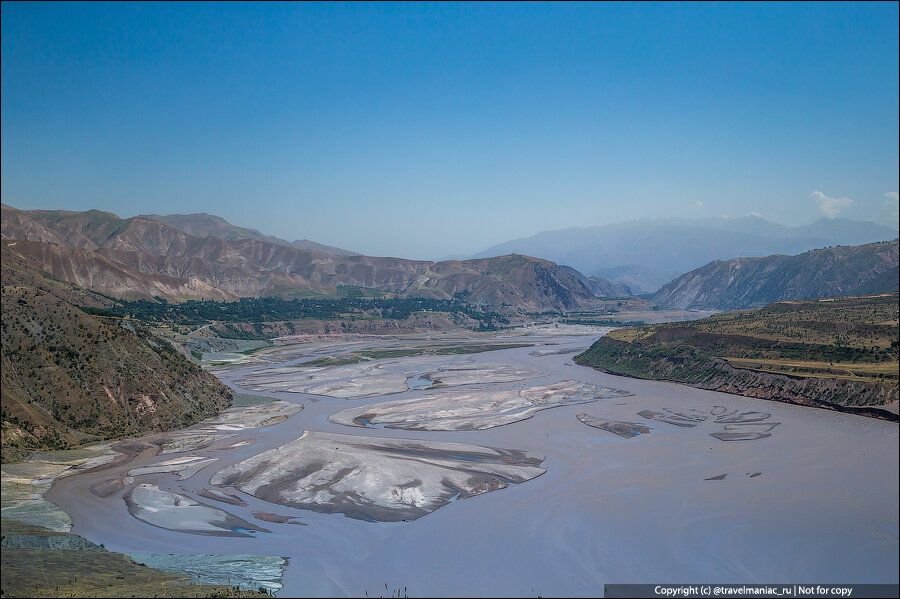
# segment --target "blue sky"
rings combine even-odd
[[[898,4],[751,4],[52,4],[2,3],[2,201],[21,208],[107,209],[119,214],[209,212],[283,238],[308,238],[372,254],[425,258],[473,252],[499,242],[545,230],[659,216],[697,217],[756,213],[786,224],[806,224],[823,215],[882,220],[896,214],[898,175]]]

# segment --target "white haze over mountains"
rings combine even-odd
[[[809,225],[794,227],[785,226],[754,216],[693,219],[677,218],[643,219],[608,225],[548,231],[496,245],[472,256],[489,257],[513,253],[523,254],[548,259],[574,268],[589,276],[596,275],[630,287],[634,293],[651,293],[676,276],[717,260],[778,254],[797,254],[813,249],[834,245],[852,245],[895,239],[898,234],[896,229],[869,221],[857,221],[840,218],[823,218]],[[847,198],[830,198],[822,194],[821,205],[823,212],[839,213]],[[886,196],[886,204],[893,199]],[[895,211],[897,202],[892,200]]]
[[[831,197],[820,191],[814,191],[809,195],[815,202],[820,213],[825,217],[831,219],[838,217],[845,209],[853,205],[853,200],[848,197]]]
[[[898,222],[900,219],[900,193],[895,191],[893,192],[888,192],[884,194],[884,200],[882,206],[882,213],[881,217],[883,222],[888,223],[896,227]]]

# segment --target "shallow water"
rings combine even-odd
[[[404,586],[410,596],[560,595],[597,596],[605,583],[650,582],[898,582],[898,425],[886,421],[693,389],[679,385],[611,376],[571,363],[571,354],[537,353],[533,346],[464,356],[477,364],[503,364],[540,371],[538,378],[488,385],[491,390],[519,389],[569,379],[628,391],[633,395],[544,410],[527,420],[478,431],[417,431],[353,428],[329,422],[329,416],[348,407],[419,397],[432,391],[415,390],[355,400],[284,392],[256,393],[303,404],[304,410],[271,427],[245,430],[190,454],[220,458],[185,481],[165,472],[138,477],[134,484],[148,483],[196,498],[216,471],[297,439],[305,431],[452,442],[525,451],[544,456],[545,474],[526,482],[451,503],[412,522],[371,522],[271,504],[229,487],[222,490],[247,502],[246,507],[202,500],[251,523],[254,511],[296,516],[305,526],[258,522],[271,531],[246,538],[200,536],[148,526],[130,515],[120,492],[102,499],[88,492],[91,485],[129,469],[157,463],[165,457],[141,454],[132,463],[98,473],[80,474],[57,480],[47,497],[72,515],[73,531],[116,552],[279,555],[288,558],[281,595],[292,596],[383,594]],[[768,437],[725,442],[711,435],[725,431],[716,415],[734,412],[766,412],[777,425]],[[629,438],[583,424],[575,416],[646,425],[651,431]],[[703,413],[708,417],[688,427],[637,415],[642,411],[670,413],[666,409],[683,414]],[[252,364],[216,372],[227,384],[245,393],[235,382],[271,364]],[[586,347],[593,338],[555,335],[543,341],[566,347]],[[241,440],[254,440],[253,444],[221,450]],[[442,355],[439,363],[452,364],[461,358]]]
[[[425,390],[431,387],[435,383],[426,375],[417,374],[408,378],[406,382],[407,387],[411,390]]]
[[[45,497],[56,479],[69,475],[80,469],[86,469],[107,463],[115,459],[117,453],[111,450],[109,442],[84,449],[35,452],[25,461],[12,464],[4,464],[0,473],[0,498],[0,512],[3,518],[43,527],[56,532],[68,532],[71,528],[72,523],[68,514]]]
[[[286,563],[284,558],[273,556],[239,555],[225,556],[205,554],[196,554],[186,555],[178,553],[169,554],[149,553],[133,553],[129,556],[139,563],[161,570],[177,574],[188,574],[193,582],[200,584],[235,586],[250,590],[264,589],[276,594],[282,587],[280,580]]]

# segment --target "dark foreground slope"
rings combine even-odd
[[[791,256],[780,255],[757,258],[741,258],[713,262],[679,277],[662,287],[652,298],[653,303],[661,307],[683,309],[737,309],[763,306],[776,301],[870,294],[897,291],[900,284],[900,260],[898,256],[898,241],[826,248]]]
[[[2,244],[2,324],[0,328],[2,371],[2,461],[19,458],[24,450],[34,448],[62,448],[90,440],[103,439],[186,426],[211,415],[230,405],[231,393],[222,383],[178,354],[171,346],[128,320],[96,317],[85,313],[80,306],[102,307],[106,301],[103,297],[48,277],[34,264],[7,250]]]
[[[226,586],[194,584],[184,577],[162,572],[135,562],[126,555],[111,552],[77,535],[53,531],[17,522],[3,520],[0,565],[3,597],[269,597],[266,592],[241,590]]]
[[[679,382],[701,388],[790,403],[860,412],[895,419],[898,394],[898,294],[813,301],[776,303],[759,310],[727,313],[696,321],[614,330],[575,358],[575,362],[613,373],[641,378]]]

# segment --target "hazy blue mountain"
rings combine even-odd
[[[718,218],[688,219],[680,218],[644,219],[602,226],[549,231],[499,244],[476,254],[475,258],[517,253],[539,257],[570,266],[589,276],[600,276],[639,292],[653,292],[675,275],[692,270],[715,260],[783,254],[798,254],[812,249],[835,245],[855,245],[892,239],[897,236],[897,230],[872,222],[864,222],[845,219],[822,219],[810,225],[798,227],[787,227],[756,216],[747,216],[738,218]]]
[[[613,283],[627,288],[636,294],[652,293],[679,275],[679,271],[656,269],[649,267],[632,264],[628,264],[610,268],[598,269],[593,276],[598,276]]]

